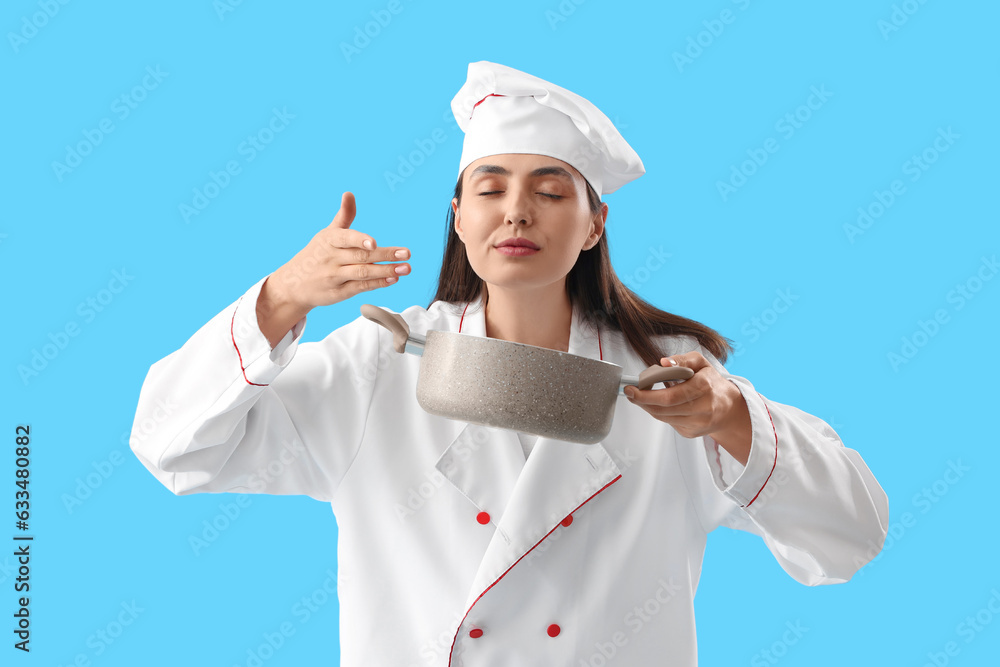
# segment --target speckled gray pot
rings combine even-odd
[[[637,377],[622,376],[622,368],[616,364],[531,345],[459,333],[429,330],[426,337],[410,333],[408,325],[399,315],[365,303],[361,308],[362,315],[393,331],[395,351],[422,355],[416,390],[418,403],[429,413],[452,419],[585,444],[597,443],[605,438],[611,428],[617,398],[629,384],[646,390],[659,381],[684,380],[694,375],[690,368],[650,366]]]

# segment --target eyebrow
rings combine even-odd
[[[536,169],[529,173],[529,177],[536,177],[548,175],[553,175],[562,177],[572,181],[574,180],[572,174],[563,168],[556,166],[549,166]],[[484,164],[476,168],[470,176],[470,179],[479,173],[490,174],[496,174],[504,176],[510,176],[511,172],[505,168],[499,165],[489,164]]]

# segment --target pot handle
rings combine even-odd
[[[631,385],[641,390],[651,389],[658,382],[663,382],[689,379],[694,375],[694,371],[688,367],[678,366],[665,367],[654,365],[642,371],[638,377],[632,376],[622,376],[619,387],[619,393],[624,393],[624,387]]]
[[[360,307],[361,314],[366,318],[379,324],[393,333],[393,345],[395,350],[401,354],[405,352],[406,344],[409,337],[409,327],[405,320],[399,315],[379,307],[369,304],[362,304]]]

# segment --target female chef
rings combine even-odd
[[[349,228],[355,216],[354,196],[345,192],[335,220],[290,261],[257,283],[150,370],[140,393],[134,433],[166,398],[178,406],[153,433],[133,438],[132,449],[149,471],[175,494],[234,492],[304,494],[331,504],[337,520],[342,665],[455,665],[697,665],[693,604],[707,534],[720,524],[756,533],[788,574],[808,586],[844,582],[880,551],[887,530],[888,500],[862,459],[821,419],[761,396],[748,380],[725,371],[726,341],[708,326],[654,309],[621,284],[610,265],[605,225],[609,208],[599,198],[645,173],[641,161],[604,114],[584,98],[544,80],[498,64],[477,61],[451,105],[465,137],[437,294],[427,309],[415,305],[400,313],[415,333],[441,329],[520,342],[613,362],[632,375],[652,364],[688,366],[696,375],[672,386],[630,392],[617,406],[612,430],[602,443],[584,445],[440,418],[424,412],[414,398],[419,358],[393,352],[390,333],[361,316],[315,343],[300,343],[310,309],[392,284],[409,270],[407,248],[378,246],[371,235]]]

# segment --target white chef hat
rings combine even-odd
[[[579,95],[531,75],[506,66],[486,61],[469,63],[467,80],[451,102],[452,111],[465,136],[458,175],[472,162],[482,157],[505,153],[526,153],[550,156],[570,164],[583,175],[599,196],[610,193],[645,173],[642,162],[611,121],[593,104]]]

